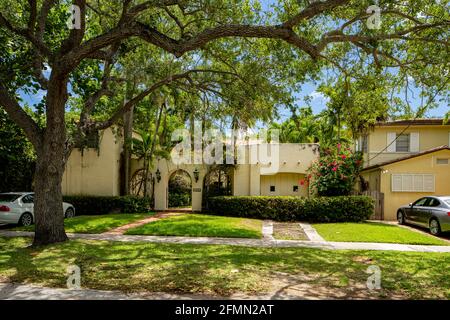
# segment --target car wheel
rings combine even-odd
[[[441,232],[441,230],[440,225],[438,220],[434,218],[435,219],[431,219],[429,225],[430,233],[436,236],[440,234]]]
[[[65,213],[65,218],[73,218],[75,215],[75,213],[73,209],[72,208],[68,208]]]
[[[404,215],[402,211],[399,211],[397,214],[397,220],[400,225],[403,225],[405,222]]]
[[[33,216],[29,213],[25,213],[20,217],[19,224],[22,226],[29,226],[33,224]]]

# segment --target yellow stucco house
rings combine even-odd
[[[356,145],[357,150],[362,151],[364,155],[364,169],[361,176],[364,179],[359,187],[378,200],[377,206],[380,211],[380,218],[387,220],[395,220],[397,211],[400,206],[410,203],[421,197],[429,195],[450,195],[450,125],[443,125],[443,119],[419,119],[411,120],[394,121],[377,124],[369,134],[360,138]]]
[[[276,152],[270,151],[279,156],[270,161],[277,161],[276,170],[267,170],[272,164],[249,161],[253,152],[260,152],[261,145],[243,145],[238,147],[243,161],[233,165],[228,172],[232,195],[285,195],[308,196],[307,187],[301,183],[311,163],[319,157],[319,144],[291,144],[268,144],[270,148],[276,148]],[[64,195],[72,195],[118,196],[122,194],[123,174],[121,173],[123,164],[123,144],[120,135],[120,128],[101,131],[96,140],[97,144],[95,148],[74,149],[67,163],[62,185]],[[152,165],[150,171],[151,180],[147,182],[149,190],[153,190],[155,210],[168,210],[169,178],[178,171],[183,171],[190,177],[192,190],[192,211],[201,211],[204,199],[205,181],[217,167],[213,165],[197,164],[174,164],[172,160],[158,159]],[[143,165],[138,159],[132,159],[130,172],[132,189],[135,180],[139,178]]]

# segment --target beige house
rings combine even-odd
[[[450,195],[450,135],[450,125],[443,125],[443,119],[420,119],[414,120],[393,121],[376,125],[373,131],[358,141],[356,146],[359,151],[363,151],[365,167],[362,173],[365,186],[359,186],[378,200],[377,208],[381,217],[386,220],[395,220],[397,211],[400,206],[410,203],[419,198],[428,195]]]
[[[254,162],[250,161],[250,155],[254,152],[260,152],[258,145],[243,145],[238,147],[240,153],[244,155],[243,161],[233,165],[227,173],[232,195],[283,195],[308,196],[307,188],[301,182],[305,177],[306,171],[313,161],[319,157],[319,144],[269,144],[269,148],[276,148],[276,152],[271,151],[273,160],[277,162],[275,170],[267,170],[273,168],[273,164]],[[75,149],[68,160],[63,180],[63,194],[68,195],[88,195],[117,196],[122,194],[123,175],[121,172],[123,164],[122,154],[123,150],[123,143],[118,130],[108,129],[99,134],[97,148]],[[189,164],[175,165],[172,161],[164,159],[158,159],[151,167],[150,173],[152,178],[147,183],[154,196],[155,210],[168,210],[169,180],[172,175],[182,170],[190,177],[192,189],[192,211],[201,211],[205,195],[207,177],[211,175],[213,170],[217,170],[217,166],[201,164]],[[132,158],[131,165],[131,188],[135,189],[142,172],[142,162]]]

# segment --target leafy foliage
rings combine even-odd
[[[142,213],[150,211],[151,204],[149,198],[130,196],[113,197],[103,196],[64,196],[63,201],[70,203],[75,207],[76,215],[96,215],[107,214],[115,212],[128,213]]]
[[[0,192],[15,191],[30,191],[32,188],[32,184],[35,165],[35,155],[32,146],[26,138],[22,130],[13,123],[4,111],[0,109]]]
[[[359,177],[359,173],[362,168],[362,154],[359,152],[354,152],[349,148],[345,148],[339,143],[336,148],[332,148],[322,151],[321,158],[312,163],[312,164],[308,171],[308,182],[311,190],[317,192],[319,196],[338,196],[349,195],[353,189],[357,178]]]
[[[372,215],[374,208],[374,202],[372,198],[364,196],[321,197],[313,198],[305,198],[286,196],[222,196],[218,197],[208,198],[210,211],[218,215],[243,217],[263,219],[270,219],[278,221],[298,221],[321,222],[356,222],[366,220]]]
[[[168,198],[169,207],[182,207],[191,205],[191,192],[192,194],[190,177],[182,170],[176,172],[170,177],[169,182],[169,187],[168,185],[169,191]]]

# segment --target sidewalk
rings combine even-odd
[[[73,290],[69,289],[42,287],[36,285],[32,285],[13,283],[0,283],[0,300],[197,300],[232,299],[267,299],[271,296],[249,297],[243,295],[239,295],[228,297],[220,297],[205,295],[183,294],[157,293],[126,293],[118,291],[108,291],[88,289]]]
[[[418,245],[383,243],[347,242],[308,241],[286,240],[253,239],[233,238],[194,237],[162,236],[123,235],[113,234],[80,234],[68,233],[68,237],[72,239],[97,240],[127,242],[175,243],[178,244],[196,244],[219,245],[228,245],[258,247],[293,247],[314,248],[334,250],[368,250],[391,251],[426,252],[450,252],[450,246]],[[0,230],[0,236],[7,237],[34,237],[34,232]]]

